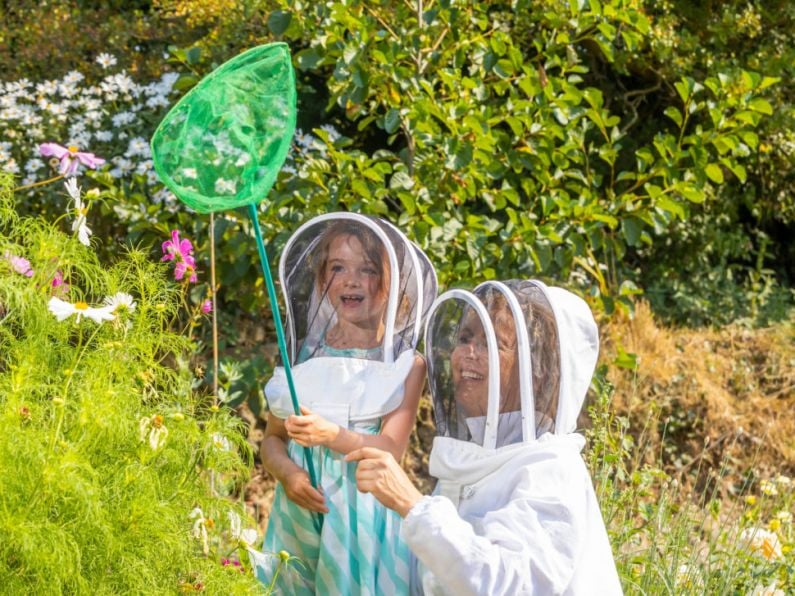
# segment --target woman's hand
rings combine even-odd
[[[283,480],[282,484],[286,494],[289,499],[300,506],[311,511],[322,513],[328,513],[328,508],[325,504],[325,500],[322,493],[313,487],[307,473],[302,468],[289,473]]]
[[[336,437],[340,430],[338,425],[323,418],[305,407],[301,406],[302,416],[292,415],[285,420],[284,424],[288,437],[304,447],[312,447],[318,445],[327,445]]]
[[[422,494],[418,491],[397,462],[391,453],[371,447],[365,447],[352,452],[345,457],[345,461],[358,461],[356,473],[357,488],[364,493],[371,493],[385,506],[397,512],[401,517],[405,517],[416,502],[422,498]]]

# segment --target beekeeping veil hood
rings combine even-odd
[[[598,355],[598,330],[587,304],[571,293],[536,281],[485,282],[472,292],[451,289],[437,299],[431,309],[426,327],[425,344],[437,432],[429,460],[429,473],[438,480],[434,493],[419,500],[404,519],[400,533],[416,558],[412,573],[412,588],[421,587],[425,594],[587,594],[621,594],[621,588],[591,479],[580,452],[585,440],[574,431]]]
[[[424,319],[436,295],[437,287],[435,272],[425,254],[398,229],[387,221],[352,213],[333,213],[315,217],[300,227],[286,243],[279,264],[279,276],[286,303],[286,337],[299,400],[311,409],[335,407],[351,420],[374,418],[396,408],[402,399],[402,384],[411,367]],[[284,376],[278,367],[265,389],[270,408],[277,415],[290,413],[280,399],[287,393]],[[334,413],[326,415],[340,422]]]
[[[487,282],[477,287],[473,293],[454,289],[440,296],[433,306],[426,330],[429,375],[438,435],[475,443],[485,448],[494,449],[521,442],[532,442],[545,433],[566,434],[573,431],[592,375],[598,352],[598,334],[593,318],[586,304],[573,294],[559,288],[551,288],[538,281],[511,280],[506,282]]]

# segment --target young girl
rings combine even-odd
[[[355,488],[355,465],[344,462],[345,454],[365,446],[379,447],[401,460],[412,429],[425,374],[424,360],[414,352],[424,315],[436,295],[436,277],[425,255],[389,223],[354,214],[340,213],[317,217],[300,228],[287,243],[280,262],[280,278],[287,305],[287,331],[294,383],[302,415],[294,415],[283,369],[277,368],[265,389],[270,411],[260,456],[265,467],[278,481],[263,550],[272,553],[284,550],[302,560],[303,565],[279,574],[276,584],[284,594],[380,594],[407,593],[409,578],[409,551],[399,536],[400,517]],[[319,486],[313,487],[303,462],[307,452],[312,458]],[[257,565],[258,576],[269,585],[276,565]]]

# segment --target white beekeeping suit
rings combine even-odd
[[[612,553],[589,474],[580,453],[585,439],[574,431],[598,356],[598,331],[588,305],[572,293],[534,281],[485,282],[472,293],[459,290],[446,291],[432,306],[426,329],[426,347],[437,431],[430,457],[430,474],[438,479],[435,494],[417,501],[403,521],[401,532],[417,560],[412,584],[414,593],[464,595],[566,594],[622,594]]]

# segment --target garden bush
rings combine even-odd
[[[792,316],[793,196],[793,3],[605,0],[568,2],[400,2],[245,0],[65,3],[15,2],[0,38],[0,169],[4,171],[0,237],[0,585],[12,591],[117,593],[191,591],[243,592],[257,588],[242,568],[238,504],[252,455],[229,408],[246,400],[257,415],[262,409],[261,383],[271,371],[273,334],[246,213],[227,212],[214,220],[221,361],[217,390],[209,364],[209,326],[201,311],[209,295],[210,221],[181,207],[153,174],[147,141],[168,106],[223,60],[257,43],[284,39],[293,51],[298,78],[299,126],[293,150],[260,214],[272,256],[299,224],[317,213],[343,209],[388,216],[431,255],[445,287],[493,277],[541,277],[578,289],[598,311],[629,307],[641,292],[666,321],[689,325],[765,325]],[[627,593],[782,593],[793,588],[792,486],[788,476],[754,469],[753,453],[726,462],[693,454],[704,437],[709,378],[698,384],[680,372],[661,379],[667,364],[618,349],[613,368],[654,372],[650,390],[620,397],[645,401],[641,410],[618,418],[609,408],[610,388],[600,384],[587,452]],[[40,143],[74,145],[108,160],[96,170],[81,171],[83,209],[57,179],[58,159],[50,164],[38,154]],[[173,279],[158,247],[176,229],[194,241],[196,282]],[[99,324],[76,311],[114,296],[129,307]],[[777,378],[777,399],[788,403],[786,358],[766,375]],[[764,364],[750,355],[725,370]],[[57,311],[72,315],[60,322],[47,307],[52,297]],[[696,473],[689,479],[675,473],[681,466]],[[753,428],[765,425],[762,407]]]

